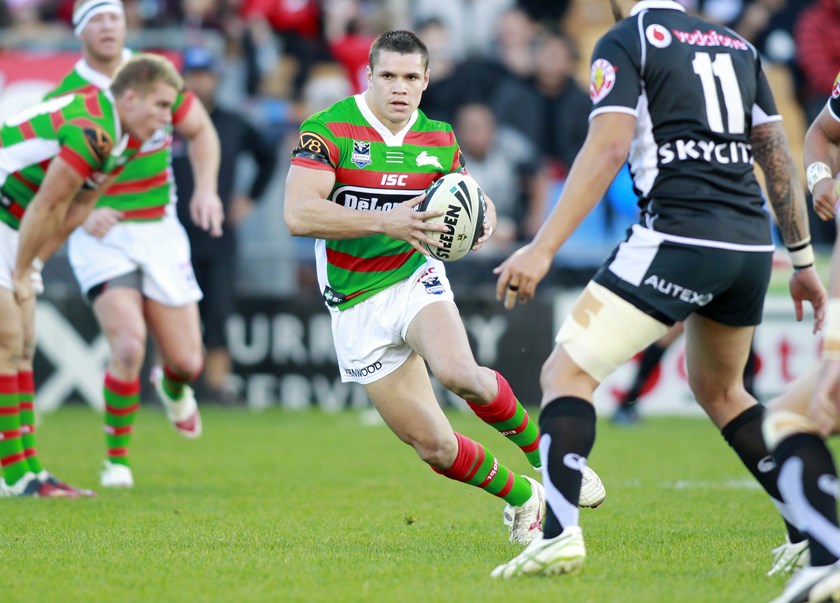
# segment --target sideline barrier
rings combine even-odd
[[[234,385],[251,408],[259,409],[278,405],[289,409],[317,406],[327,410],[364,407],[370,403],[360,385],[341,383],[332,344],[329,314],[318,298],[241,298],[227,328],[235,373]],[[502,371],[524,403],[535,407],[539,402],[539,371],[553,344],[553,336],[578,293],[569,291],[554,296],[544,295],[511,312],[505,312],[497,302],[482,292],[457,294],[459,308],[478,362]],[[36,323],[39,337],[35,368],[38,410],[49,413],[68,401],[83,401],[100,410],[102,376],[108,353],[106,342],[96,327],[90,308],[76,295],[44,300],[38,302]],[[764,324],[757,330],[756,349],[760,364],[755,386],[761,398],[766,400],[819,359],[820,338],[812,335],[809,315],[801,324],[794,321],[792,303],[788,297],[771,297],[767,300]],[[702,415],[688,388],[684,365],[684,344],[681,338],[666,352],[652,388],[640,404],[641,413],[673,415]],[[617,398],[633,377],[635,361],[629,362],[608,379],[596,392],[596,405],[602,416],[611,411]],[[440,399],[443,405],[465,409],[467,405],[439,387]],[[146,378],[147,370],[143,372],[144,400],[154,400]]]

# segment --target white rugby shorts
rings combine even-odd
[[[430,304],[443,301],[454,304],[454,297],[442,262],[429,258],[426,262],[409,278],[345,310],[330,308],[332,315],[332,331],[342,381],[366,384],[377,381],[399,368],[408,358],[412,351],[405,341],[406,333],[411,322],[422,309]]]
[[[77,228],[69,238],[69,259],[76,277],[85,294],[94,287],[115,278],[139,270],[142,276],[142,292],[144,296],[167,306],[178,307],[199,301],[202,297],[202,293],[196,281],[192,266],[189,240],[183,227],[171,213],[167,212],[161,220],[144,222],[127,221],[118,223],[101,239],[91,236],[81,227]]]
[[[18,247],[19,237],[19,233],[0,220],[0,287],[14,291],[13,277]]]

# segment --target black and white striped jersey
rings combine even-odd
[[[589,119],[606,112],[622,112],[636,116],[636,129],[628,160],[642,211],[641,224],[677,241],[687,239],[730,248],[767,248],[771,243],[768,214],[762,209],[761,191],[754,175],[750,136],[753,126],[780,119],[756,49],[731,30],[685,13],[676,1],[645,0],[635,5],[629,17],[618,23],[599,40],[592,57],[590,92],[594,107]]]

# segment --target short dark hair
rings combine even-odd
[[[415,33],[407,30],[393,30],[382,33],[376,38],[371,46],[369,54],[369,64],[372,70],[381,51],[388,51],[406,55],[413,54],[419,54],[425,71],[428,67],[428,50],[425,44],[419,39]]]

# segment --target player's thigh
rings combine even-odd
[[[150,299],[145,299],[145,313],[147,324],[157,344],[160,354],[168,364],[185,365],[191,365],[188,372],[197,372],[200,368],[203,347],[198,307],[195,302],[180,306],[169,306]]]
[[[566,361],[566,356],[595,382],[599,383],[616,369],[667,332],[668,326],[635,306],[604,286],[593,281],[588,284],[575,303],[570,313],[564,321],[555,339],[556,344],[563,347],[564,353],[553,354],[544,368],[541,380],[543,387],[556,391],[562,391],[563,381],[573,376],[573,369]]]
[[[432,373],[445,382],[456,380],[458,375],[467,377],[478,369],[469,342],[466,331],[455,304],[449,301],[442,301],[425,305],[410,322],[406,331],[405,339],[409,346],[426,360]]]
[[[375,381],[365,384],[365,389],[379,413],[394,433],[403,441],[413,445],[418,443],[429,447],[454,437],[452,429],[435,396],[427,370],[423,359],[413,352],[396,370]]]
[[[117,340],[131,338],[145,343],[146,335],[146,326],[144,317],[143,298],[140,290],[132,286],[106,285],[94,298],[92,304],[94,314],[101,329],[109,341],[113,343]]]

